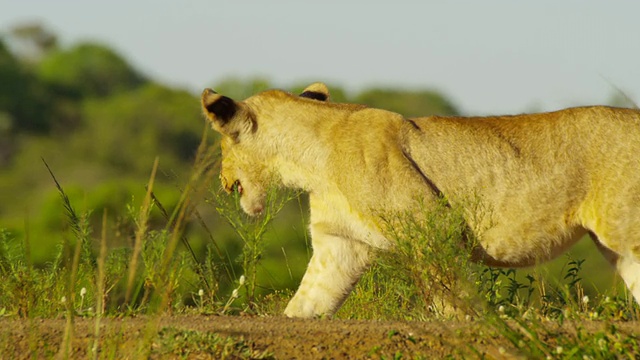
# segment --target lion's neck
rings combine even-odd
[[[329,156],[329,150],[322,138],[321,130],[317,124],[323,119],[309,117],[307,112],[298,112],[305,115],[305,117],[280,119],[262,127],[262,136],[266,159],[269,168],[278,174],[283,184],[287,187],[302,189],[308,191],[314,191],[326,185],[327,181],[321,176],[327,173],[327,160]]]
[[[270,162],[270,167],[277,172],[283,184],[287,187],[302,189],[308,191],[312,191],[316,190],[325,182],[321,175],[326,173],[327,152],[323,151],[323,147],[315,141],[313,142],[306,142],[296,139],[295,143],[284,140],[280,143],[280,146]]]

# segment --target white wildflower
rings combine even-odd
[[[241,286],[245,283],[245,279],[246,280],[244,275],[241,275],[239,279],[239,283]]]
[[[597,342],[597,344],[599,347],[601,351],[607,351],[607,341],[603,339],[599,339]]]
[[[558,346],[556,349],[556,353],[558,354],[562,354],[563,350],[563,347],[562,346]]]
[[[589,298],[586,294],[584,297],[583,295],[582,301],[584,305],[585,303],[585,305],[589,303]]]
[[[204,291],[203,289],[199,289],[198,294],[199,297],[203,297],[204,295]]]
[[[237,298],[239,296],[238,291],[238,289],[234,289],[232,293],[232,298]]]
[[[87,291],[85,287],[82,287],[80,291],[80,295],[83,299],[85,295],[86,295]]]
[[[506,308],[502,305],[501,304],[498,308],[498,312],[500,313],[504,313],[505,309]]]
[[[62,296],[61,300],[59,301],[63,304],[67,303],[65,302],[67,301],[66,296]]]

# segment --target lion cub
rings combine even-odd
[[[530,266],[558,256],[588,231],[602,253],[617,270],[636,300],[640,302],[640,111],[599,106],[574,108],[548,113],[493,117],[428,117],[408,119],[396,113],[359,105],[330,103],[328,89],[323,83],[314,83],[298,96],[279,90],[264,91],[243,101],[236,101],[205,88],[201,98],[204,113],[214,129],[223,135],[221,181],[227,192],[238,190],[242,209],[251,216],[263,212],[267,188],[274,183],[307,191],[310,199],[310,232],[312,237],[313,255],[299,288],[285,310],[289,317],[310,317],[335,313],[372,260],[373,249],[388,249],[393,243],[387,236],[379,214],[417,213],[424,210],[425,204],[444,196],[451,204],[463,203],[464,194],[477,194],[492,210],[490,224],[468,223],[470,229],[484,228],[477,247],[473,249],[474,259],[491,266],[516,267]]]

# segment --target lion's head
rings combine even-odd
[[[223,135],[221,142],[222,160],[220,177],[223,188],[229,193],[237,191],[240,196],[240,203],[244,211],[248,214],[254,216],[262,213],[265,205],[266,193],[277,175],[271,172],[268,165],[269,157],[265,151],[264,140],[260,136],[262,119],[260,106],[265,103],[261,97],[279,97],[286,98],[292,95],[279,91],[270,91],[253,96],[243,101],[237,101],[217,93],[210,89],[205,89],[202,94],[201,101],[204,114],[211,124],[213,129]],[[329,101],[329,93],[325,84],[315,83],[305,89],[299,96],[305,98],[321,101]]]

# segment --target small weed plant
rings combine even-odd
[[[253,218],[249,217],[241,210],[239,191],[234,191],[231,197],[217,189],[211,190],[212,198],[211,203],[215,204],[215,208],[218,213],[233,229],[243,244],[240,260],[242,274],[239,278],[238,286],[232,293],[231,302],[242,297],[244,305],[244,311],[256,312],[257,306],[257,278],[260,262],[265,249],[265,243],[264,236],[277,213],[281,210],[287,202],[299,195],[295,193],[283,191],[279,193],[274,186],[267,193],[265,209],[261,217]],[[226,303],[223,309],[225,312],[229,309],[230,303]],[[241,297],[240,291],[244,292]]]
[[[613,358],[636,358],[640,356],[638,335],[619,330],[616,321],[638,320],[638,307],[628,295],[585,294],[582,276],[584,261],[567,255],[564,276],[553,283],[536,270],[530,272],[488,267],[473,263],[470,249],[477,244],[477,239],[472,238],[465,219],[469,216],[468,211],[453,207],[443,198],[432,207],[426,208],[421,218],[404,214],[387,220],[396,246],[391,251],[381,254],[377,263],[365,275],[338,315],[358,319],[383,318],[401,320],[413,320],[472,321],[500,338],[509,340],[510,348],[495,344],[503,356],[524,356],[528,358],[579,358],[590,359]],[[606,324],[603,329],[593,332],[594,319]],[[479,351],[470,346],[465,353],[482,356]],[[482,206],[471,204],[466,209],[486,210]],[[477,220],[487,214],[475,214]]]

